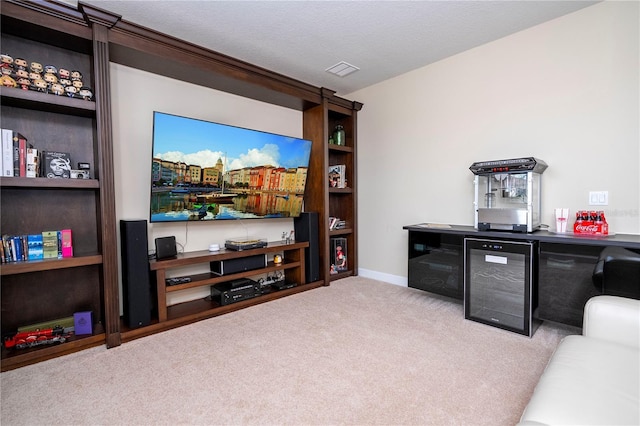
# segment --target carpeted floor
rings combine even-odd
[[[463,319],[462,304],[429,293],[353,276],[313,290],[133,341],[113,349],[95,348],[1,374],[1,421],[3,425],[73,425],[104,424],[161,425],[165,424],[362,425],[513,425],[517,422],[544,367],[561,338],[580,330],[555,324],[543,324],[531,338]]]

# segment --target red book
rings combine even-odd
[[[27,144],[27,139],[23,135],[19,133],[14,131],[13,134],[14,156],[14,177],[26,177],[26,158],[27,148],[32,147]]]

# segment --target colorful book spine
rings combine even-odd
[[[38,167],[39,163],[38,150],[35,148],[27,148],[26,157],[26,177],[33,178],[38,177]]]
[[[28,256],[28,260],[39,260],[43,259],[43,238],[42,234],[27,235]]]
[[[47,259],[58,258],[58,231],[42,231],[43,243],[43,258]]]
[[[13,177],[13,145],[12,138],[13,132],[9,129],[1,129],[2,155],[2,177]]]
[[[61,253],[63,258],[73,257],[72,233],[71,229],[65,229],[60,231],[61,235]]]

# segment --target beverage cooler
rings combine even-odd
[[[465,318],[521,334],[531,337],[535,331],[532,315],[536,306],[535,287],[535,263],[537,247],[537,242],[522,242],[487,239],[464,238],[464,306]]]

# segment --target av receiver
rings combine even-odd
[[[211,299],[217,301],[222,305],[226,305],[248,299],[261,295],[262,293],[259,283],[250,279],[245,278],[218,284],[211,286]]]

